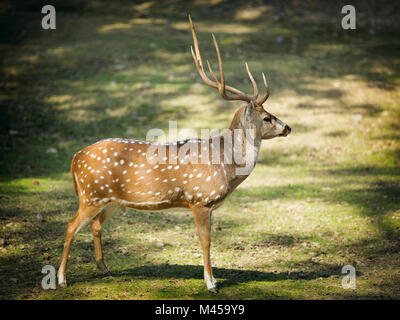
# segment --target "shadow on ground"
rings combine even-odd
[[[213,267],[213,273],[215,278],[219,279],[219,285],[221,288],[231,286],[240,283],[244,283],[254,281],[269,281],[292,280],[310,280],[314,279],[340,275],[342,266],[318,264],[314,266],[313,271],[279,272],[265,272],[250,270],[221,268]],[[111,271],[111,277],[122,277],[144,279],[204,279],[204,271],[203,266],[185,265],[164,265],[156,265],[142,266],[117,272]],[[76,279],[69,282],[76,283],[80,281]],[[87,281],[91,278],[87,278],[83,281]]]

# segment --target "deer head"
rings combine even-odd
[[[210,73],[214,81],[210,80],[205,73],[200,53],[196,32],[192,21],[189,14],[189,18],[194,44],[194,51],[191,45],[191,52],[197,69],[203,81],[208,85],[218,90],[222,98],[229,101],[243,101],[248,102],[237,110],[233,121],[231,125],[231,129],[239,127],[244,130],[249,129],[254,130],[256,138],[263,139],[270,139],[282,136],[286,136],[291,132],[291,128],[286,124],[264,109],[263,105],[270,95],[270,91],[264,73],[262,74],[266,92],[263,96],[259,98],[257,85],[251,73],[247,63],[245,63],[246,70],[253,87],[253,96],[248,95],[237,89],[225,84],[225,80],[224,76],[220,51],[214,34],[212,34],[213,42],[216,50],[219,68],[220,81],[216,76],[207,59],[207,65]],[[233,93],[229,96],[227,92]]]

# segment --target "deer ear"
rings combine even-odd
[[[254,111],[255,107],[254,103],[252,100],[249,104],[250,111]]]
[[[251,100],[251,102],[247,104],[249,105],[247,105],[245,113],[246,113],[246,117],[249,117],[252,112],[254,111],[255,107],[253,102]]]
[[[251,115],[253,112],[255,108],[254,104],[255,103],[251,102],[246,106],[244,113],[244,126],[247,127],[247,123],[251,121]]]

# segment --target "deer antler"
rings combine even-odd
[[[208,68],[212,77],[214,81],[210,80],[207,76],[204,70],[203,64],[200,53],[196,32],[192,20],[189,14],[189,18],[194,44],[194,51],[191,45],[191,52],[197,69],[201,77],[206,84],[214,88],[218,89],[222,97],[226,100],[239,100],[249,102],[254,102],[261,105],[266,101],[269,95],[269,89],[263,73],[264,84],[267,89],[267,93],[261,98],[257,100],[258,94],[258,90],[257,85],[250,71],[247,63],[245,63],[247,73],[252,84],[253,88],[253,96],[250,96],[237,89],[232,87],[225,84],[225,80],[223,72],[222,61],[218,44],[214,35],[212,33],[213,41],[216,50],[219,68],[220,80],[219,82],[211,67],[207,59]],[[225,92],[228,91],[234,95],[229,95]]]
[[[270,90],[267,83],[266,78],[264,74],[265,73],[262,73],[264,85],[266,89],[266,93],[261,98],[256,101],[258,103],[256,104],[262,105],[268,98],[270,94]]]

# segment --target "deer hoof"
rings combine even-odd
[[[68,287],[67,286],[67,284],[66,279],[64,274],[60,273],[59,272],[57,276],[58,280],[58,286],[62,288]]]
[[[104,275],[111,274],[110,270],[107,267],[104,263],[103,260],[99,260],[99,262],[98,260],[96,264],[97,266],[99,271]]]
[[[104,275],[111,275],[111,271],[107,269],[108,270],[100,270],[101,274]]]
[[[66,288],[67,287],[67,283],[66,280],[62,280],[60,281],[59,279],[58,286],[61,288]]]
[[[208,288],[209,291],[213,293],[218,293],[217,287],[215,286]]]

